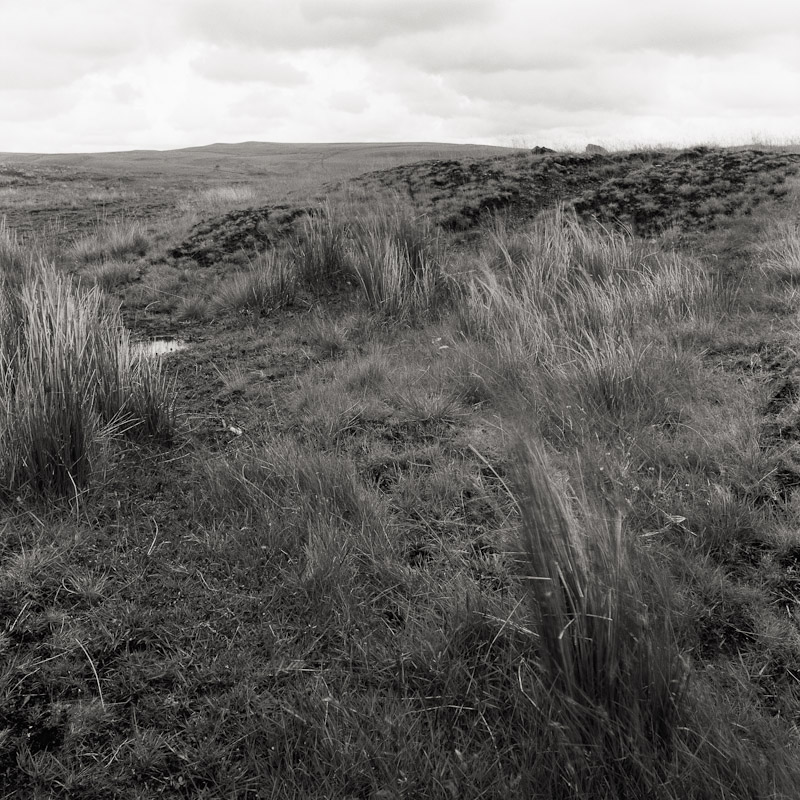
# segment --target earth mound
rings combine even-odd
[[[429,160],[364,174],[346,183],[328,187],[331,197],[348,185],[377,197],[388,191],[403,198],[447,231],[469,231],[496,212],[513,219],[528,219],[560,202],[584,219],[626,226],[637,235],[651,236],[669,228],[681,230],[706,230],[714,228],[724,216],[751,213],[756,206],[787,194],[786,179],[800,170],[800,154],[753,150],[719,150],[701,147],[680,151],[648,151],[608,154],[542,154],[526,152],[492,158]],[[290,235],[300,217],[318,212],[308,207],[281,205],[235,211],[199,224],[171,254],[178,258],[190,258],[202,266],[227,260],[237,252],[253,252],[265,249]]]
[[[198,224],[192,230],[189,237],[170,251],[173,258],[190,258],[202,267],[227,260],[235,253],[256,253],[265,250],[287,236],[299,218],[316,212],[308,208],[278,205],[233,211]]]

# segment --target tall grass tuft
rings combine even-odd
[[[91,265],[83,274],[86,279],[99,286],[105,291],[110,292],[121,288],[139,279],[139,268],[130,262],[110,261],[105,262]]]
[[[522,540],[533,612],[533,626],[540,643],[542,695],[551,699],[545,712],[564,758],[553,758],[553,766],[562,780],[587,796],[642,797],[661,786],[673,759],[674,741],[685,708],[686,670],[677,649],[667,615],[657,618],[645,601],[646,594],[640,560],[623,537],[621,517],[611,523],[591,509],[586,499],[575,500],[576,509],[569,508],[557,490],[543,452],[531,446],[520,444],[518,482],[522,524]]]
[[[0,276],[6,281],[22,273],[27,269],[30,258],[30,254],[20,242],[15,230],[8,227],[5,217],[0,219]]]
[[[220,524],[235,518],[238,528],[256,530],[267,544],[282,552],[316,546],[312,540],[321,532],[318,526],[320,522],[348,535],[340,537],[340,546],[347,547],[359,540],[364,544],[371,535],[378,535],[381,525],[373,500],[360,483],[355,465],[350,461],[324,453],[304,450],[293,440],[279,438],[251,453],[241,453],[229,459],[205,459],[202,465],[204,479],[199,489],[197,508]]]
[[[294,298],[297,289],[298,279],[297,269],[294,264],[285,254],[271,250],[257,256],[246,269],[233,275],[219,286],[212,307],[217,311],[232,311],[236,313],[269,314],[290,304]]]
[[[116,310],[108,308],[100,288],[81,290],[65,275],[46,263],[32,267],[21,285],[0,281],[0,308],[5,311],[0,356],[0,491],[16,493],[26,490],[41,494],[68,495],[87,486],[110,437],[122,433],[132,437],[153,436],[161,440],[168,439],[174,427],[174,406],[170,388],[158,365],[134,356]]]
[[[712,291],[708,280],[687,258],[646,248],[623,232],[582,225],[575,216],[558,209],[537,219],[527,232],[527,249],[522,247],[519,233],[513,238],[513,251],[506,245],[502,229],[496,232],[491,266],[484,266],[463,288],[459,305],[462,328],[469,334],[499,342],[516,353],[525,353],[541,363],[551,363],[572,346],[589,346],[600,337],[614,339],[654,320],[685,318]],[[504,263],[497,269],[497,250],[505,254]]]
[[[99,223],[95,232],[75,240],[70,248],[70,254],[78,264],[100,263],[111,260],[123,260],[131,256],[140,257],[146,255],[152,243],[144,225],[137,221],[116,220],[110,223]]]
[[[726,298],[715,294],[713,284],[689,257],[644,246],[622,231],[582,225],[575,217],[559,210],[536,219],[527,231],[527,245],[519,230],[511,237],[499,226],[477,270],[460,285],[455,305],[462,333],[494,350],[495,363],[519,364],[520,399],[536,409],[541,420],[562,418],[564,408],[591,409],[593,422],[611,430],[628,423],[660,424],[674,416],[674,398],[682,389],[679,378],[692,366],[664,342],[664,333],[677,323],[709,318]]]
[[[298,241],[293,250],[293,257],[298,269],[299,279],[311,289],[317,291],[334,289],[350,276],[350,259],[348,250],[349,226],[343,217],[343,213],[331,204],[326,204],[321,214],[306,217]]]
[[[25,251],[14,230],[8,228],[4,218],[0,222],[0,358],[11,354],[13,344],[17,341],[22,315],[20,289],[31,268],[32,261],[30,253]]]
[[[148,357],[145,351],[132,345],[129,334],[122,326],[117,313],[106,315],[103,323],[94,330],[93,345],[95,407],[104,423],[114,425],[131,440],[170,443],[175,432],[176,420],[174,400],[175,390],[174,382],[165,372],[159,359]]]
[[[354,230],[352,248],[352,268],[369,306],[375,310],[397,318],[433,313],[447,301],[447,284],[444,270],[445,250],[434,225],[425,217],[414,216],[400,204],[388,204],[379,205],[372,213],[361,218]]]
[[[780,224],[776,224],[770,232],[770,242],[762,248],[763,256],[761,264],[761,272],[768,277],[774,277],[781,281],[794,284],[800,282],[800,223],[787,221]]]

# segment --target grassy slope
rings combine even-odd
[[[122,249],[116,271],[99,261],[96,275],[125,298],[127,318],[143,330],[180,331],[193,345],[166,362],[176,370],[181,433],[173,447],[122,448],[112,469],[87,493],[55,507],[25,497],[4,507],[0,519],[0,729],[0,773],[7,796],[146,797],[515,797],[640,796],[645,786],[659,797],[791,797],[796,783],[798,693],[797,570],[799,546],[794,488],[800,481],[795,429],[800,369],[792,342],[796,297],[791,228],[771,228],[776,217],[796,218],[797,188],[789,177],[783,201],[765,196],[766,213],[733,218],[715,213],[714,230],[685,229],[666,236],[697,253],[696,272],[714,274],[717,289],[691,313],[645,317],[616,348],[597,350],[533,363],[511,314],[495,329],[497,313],[465,319],[447,314],[411,325],[388,321],[352,293],[299,293],[289,307],[264,315],[245,302],[234,315],[215,302],[236,263],[190,269],[161,258],[174,238],[146,257]],[[592,716],[570,716],[586,699],[562,709],[553,700],[540,633],[520,583],[518,500],[549,484],[535,456],[515,480],[514,433],[544,440],[560,492],[579,485],[623,511],[625,534],[668,580],[662,589],[644,581],[651,622],[662,617],[659,591],[667,594],[681,654],[690,663],[689,710],[674,744],[658,756],[667,768],[653,778],[647,752],[621,751],[624,780],[588,757],[609,727]],[[530,229],[520,225],[450,254],[464,281],[487,264],[502,273],[536,250]],[[560,524],[544,493],[525,519]],[[62,257],[68,263],[97,251],[97,237]],[[197,296],[199,320],[187,313],[186,302]],[[566,315],[551,324],[571,329]]]
[[[513,148],[432,143],[391,143],[287,144],[250,142],[239,144],[219,144],[165,151],[131,151],[97,154],[57,154],[49,155],[0,152],[0,164],[5,172],[44,169],[58,170],[66,174],[77,170],[108,178],[157,178],[166,173],[170,181],[187,178],[205,180],[223,177],[227,180],[287,176],[297,179],[312,170],[316,179],[326,175],[328,179],[346,178],[371,169],[380,169],[430,158],[484,156],[513,152]]]
[[[520,223],[560,201],[572,208],[584,219],[624,225],[640,236],[651,236],[671,226],[682,232],[708,230],[730,214],[750,215],[757,207],[789,193],[785,183],[800,167],[800,154],[762,151],[724,151],[696,148],[689,151],[647,151],[593,156],[570,154],[531,155],[525,151],[486,158],[438,158],[366,173],[348,181],[325,186],[326,196],[348,206],[352,217],[368,211],[378,198],[392,203],[401,197],[445,229],[468,238],[488,215],[497,214]],[[199,223],[172,253],[205,265],[233,258],[277,242],[301,212],[320,203],[319,198],[287,198],[281,202],[243,209]]]
[[[280,203],[317,193],[324,182],[345,180],[369,171],[402,165],[422,159],[475,157],[512,151],[506,148],[432,143],[321,144],[278,144],[256,142],[240,144],[220,144],[169,151],[138,151],[118,153],[44,155],[40,154],[0,153],[0,216],[23,235],[40,234],[65,242],[93,231],[100,224],[114,220],[144,219],[154,234],[177,243],[193,223],[224,210]]]

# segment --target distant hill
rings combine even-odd
[[[444,158],[488,157],[516,152],[515,148],[443,143],[291,143],[246,142],[242,143],[222,143],[172,150],[137,150],[102,153],[48,154],[0,152],[0,163],[8,166],[69,167],[90,171],[102,177],[141,177],[164,174],[179,178],[216,171],[223,177],[236,178],[268,174],[287,175],[312,167],[317,171],[321,167],[329,171],[332,180],[363,172],[382,169],[422,160]]]

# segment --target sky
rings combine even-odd
[[[800,142],[800,2],[794,0],[449,0],[7,0],[0,0],[0,152],[89,152],[138,149],[168,149],[222,142],[344,142],[417,141],[576,148],[590,142],[616,147],[660,144]]]

